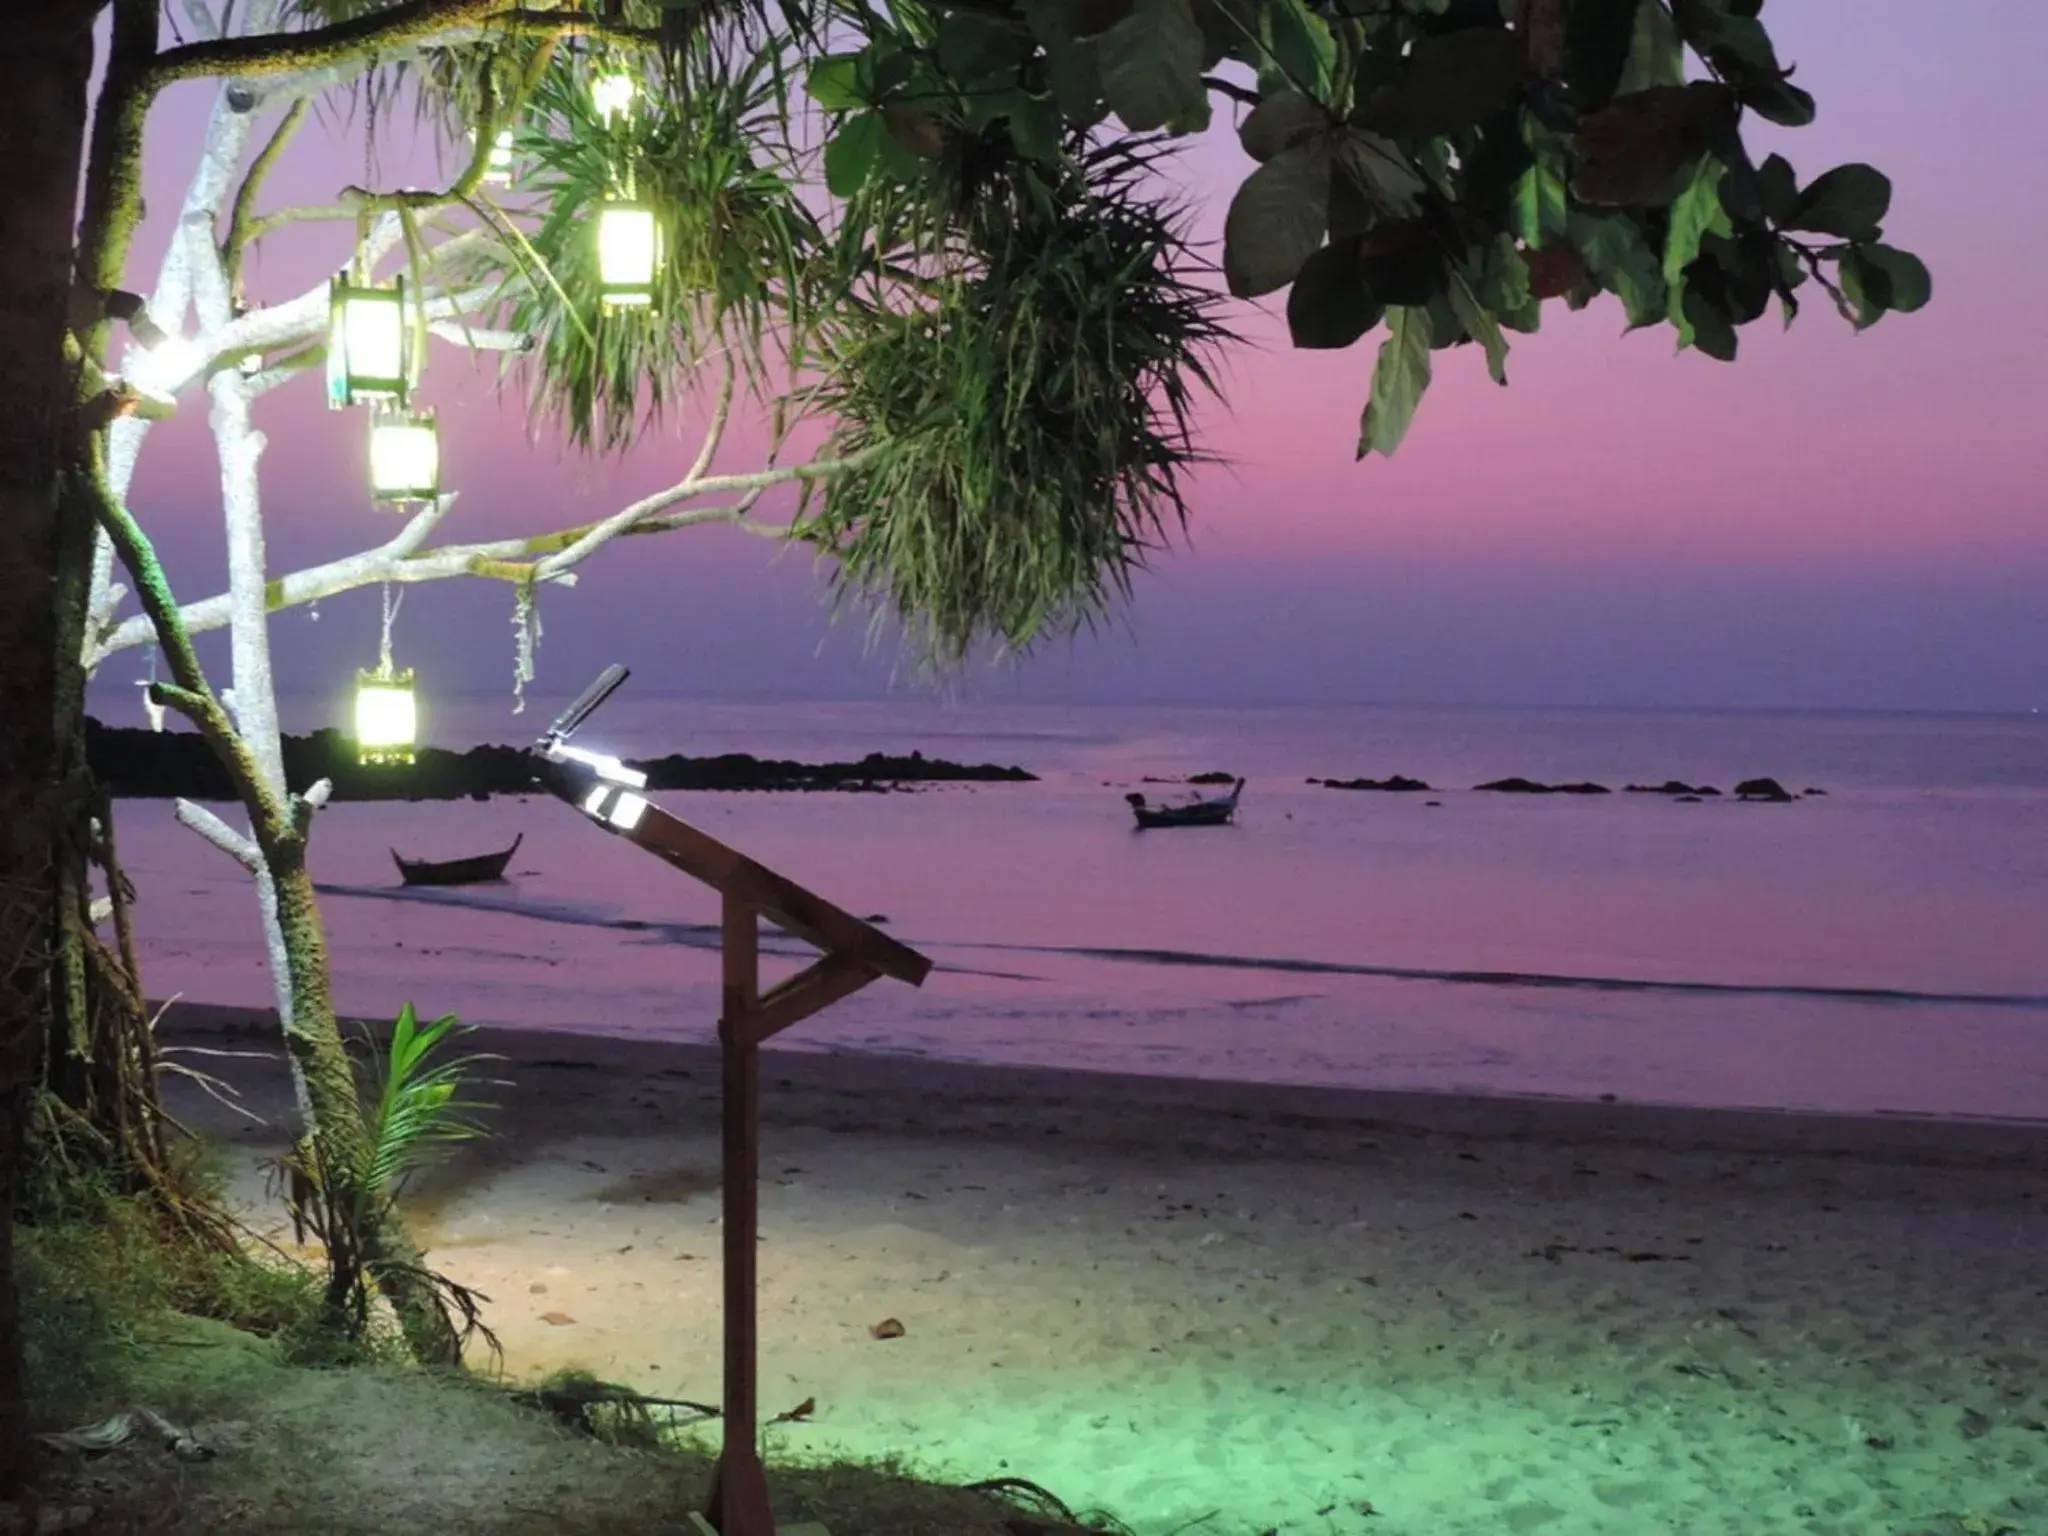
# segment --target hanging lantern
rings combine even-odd
[[[509,185],[513,178],[513,134],[510,128],[497,132],[488,154],[483,179],[487,184],[500,185]]]
[[[660,229],[652,206],[620,200],[611,200],[602,207],[596,227],[601,301],[606,308],[644,307],[652,304],[655,275],[660,259]]]
[[[409,353],[402,278],[390,287],[351,283],[344,274],[330,283],[330,323],[326,365],[330,408],[340,408],[367,401],[388,401],[403,406],[409,393]]]
[[[359,760],[366,765],[401,765],[413,763],[417,733],[417,712],[413,670],[396,671],[385,665],[375,669],[360,669],[356,688],[354,718]]]
[[[592,102],[602,122],[608,126],[631,112],[637,93],[637,86],[632,76],[613,70],[598,74],[592,78],[590,88]]]
[[[377,502],[400,504],[435,501],[440,491],[440,457],[437,426],[433,416],[392,413],[377,416],[372,422],[369,453],[372,494]]]

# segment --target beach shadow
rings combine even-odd
[[[716,1193],[720,1186],[720,1175],[716,1168],[677,1167],[634,1174],[612,1181],[586,1198],[605,1204],[685,1204],[697,1197]]]

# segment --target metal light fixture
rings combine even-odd
[[[330,321],[326,367],[330,408],[340,408],[367,401],[394,403],[402,407],[409,396],[411,360],[405,318],[403,277],[390,287],[352,282],[343,274],[330,283]]]
[[[637,95],[637,84],[631,75],[615,70],[608,70],[592,77],[590,88],[592,102],[601,120],[608,126],[631,111]]]
[[[440,454],[437,425],[432,414],[412,415],[395,413],[378,415],[372,422],[369,455],[372,495],[378,502],[400,504],[435,501],[440,492]]]
[[[661,258],[661,230],[652,206],[615,198],[604,203],[597,222],[596,233],[601,302],[607,308],[646,307],[653,303],[655,274]]]
[[[402,765],[414,762],[417,733],[417,711],[413,670],[395,671],[387,665],[358,671],[353,718],[360,762],[375,765]]]

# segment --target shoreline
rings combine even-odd
[[[938,1133],[963,1127],[946,1119],[947,1104],[1001,1101],[1058,1106],[1080,1117],[1102,1114],[1101,1133],[1113,1142],[1118,1123],[1108,1112],[1136,1108],[1194,1122],[1212,1114],[1263,1121],[1275,1129],[1358,1131],[1374,1127],[1474,1140],[1789,1155],[1960,1168],[2048,1168],[2048,1119],[1932,1115],[1905,1111],[1860,1114],[1517,1094],[1332,1087],[956,1061],[921,1056],[769,1047],[760,1052],[764,1110],[779,1098],[821,1095],[899,1095],[916,1107],[918,1128]],[[464,1034],[465,1048],[503,1057],[510,1071],[523,1066],[716,1076],[719,1054],[715,1045],[486,1024]],[[158,1039],[168,1044],[275,1036],[274,1014],[267,1010],[177,1000],[165,1006]],[[389,1031],[388,1020],[345,1020],[345,1033]]]

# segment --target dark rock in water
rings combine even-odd
[[[1237,775],[1223,771],[1207,771],[1190,776],[1186,782],[1196,785],[1233,784],[1237,781]]]
[[[334,800],[440,800],[529,794],[535,791],[533,760],[520,748],[488,744],[460,752],[422,747],[411,765],[365,766],[358,761],[353,742],[338,729],[326,728],[305,736],[285,736],[283,752],[288,783],[302,788],[324,777],[334,782]],[[733,754],[701,759],[675,755],[632,763],[648,774],[650,789],[882,792],[916,782],[1036,782],[1036,776],[1018,767],[953,764],[914,752],[905,757],[873,753],[855,763],[810,764]],[[88,762],[95,777],[118,798],[172,797],[220,801],[235,799],[228,775],[197,733],[115,728],[87,719]]]
[[[1693,793],[1676,797],[1675,803],[1686,804],[1696,804],[1703,803],[1701,796]]]
[[[1829,793],[1825,788],[1809,787],[1803,792],[1806,797],[1826,797]]]
[[[1629,784],[1625,791],[1632,794],[1659,794],[1676,797],[1695,796],[1701,792],[1695,787],[1674,779],[1658,785]]]
[[[886,926],[890,920],[885,914],[873,913],[864,917],[862,921],[875,926]]]
[[[1426,808],[1441,808],[1443,802],[1439,800],[1430,800],[1423,803]]]
[[[1555,785],[1544,784],[1519,777],[1512,777],[1475,786],[1477,791],[1533,795],[1565,794],[1572,795],[1604,795],[1612,792],[1608,787],[1596,783],[1586,782]]]
[[[1383,780],[1360,778],[1349,780],[1323,779],[1311,779],[1309,783],[1317,783],[1329,788],[1342,790],[1390,792],[1397,793],[1428,792],[1432,788],[1425,781],[1397,774]]]
[[[1768,803],[1789,803],[1796,798],[1773,778],[1757,778],[1740,782],[1736,787],[1735,794],[1740,800]]]

